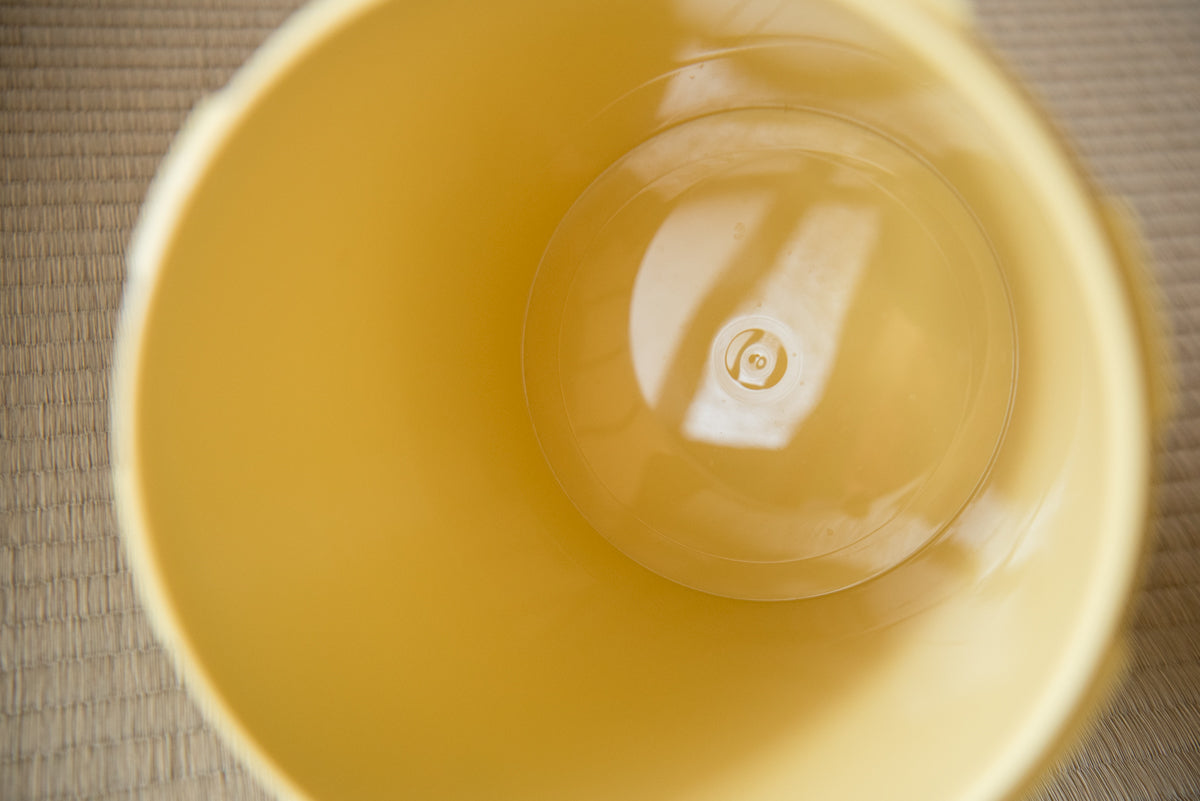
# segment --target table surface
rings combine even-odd
[[[299,4],[294,0],[51,0],[37,3],[1,0],[0,19],[0,375],[4,403],[0,433],[0,799],[269,799],[206,725],[146,623],[117,534],[108,473],[108,372],[124,272],[123,255],[145,188],[188,109],[206,92],[221,86],[261,40]],[[1132,672],[1083,745],[1035,795],[1046,801],[1119,799],[1157,801],[1200,797],[1200,0],[977,0],[978,27],[1043,101],[1106,187],[1130,200],[1140,214],[1169,312],[1180,387],[1177,420],[1165,438],[1158,490],[1157,543],[1132,617]]]

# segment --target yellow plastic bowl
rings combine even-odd
[[[270,787],[292,798],[530,799],[994,801],[1013,797],[1037,775],[1096,697],[1113,662],[1145,535],[1153,389],[1129,276],[1130,254],[1101,202],[1027,100],[980,48],[957,6],[863,0],[636,0],[409,2],[325,0],[294,16],[228,85],[193,113],[151,190],[131,249],[113,403],[115,479],[123,532],[153,622],[211,719]],[[808,474],[783,489],[833,493],[805,498],[804,520],[840,520],[854,536],[820,548],[802,525],[798,541],[760,541],[746,492],[689,507],[645,482],[701,469],[672,455],[654,475],[644,436],[620,425],[596,437],[633,375],[623,354],[611,379],[570,379],[587,344],[629,330],[629,285],[589,241],[626,247],[641,225],[630,204],[668,197],[697,152],[722,169],[749,150],[767,155],[716,180],[796,189],[787,165],[825,164],[793,200],[828,223],[797,247],[810,255],[893,238],[868,261],[877,312],[848,317],[864,363],[840,380],[835,433],[812,438]],[[725,329],[697,347],[731,398],[760,410],[786,388],[825,376],[833,355],[780,322]],[[704,481],[775,480],[792,474],[728,451],[730,444],[786,452],[786,437],[686,423],[711,438],[687,458],[711,459]],[[864,197],[903,199],[907,191],[926,209],[896,230],[853,211]],[[697,224],[672,244],[701,262],[746,232]],[[832,318],[841,261],[796,279]],[[874,372],[937,351],[900,375],[932,393],[899,395]],[[648,326],[679,312],[672,282],[642,316]],[[614,281],[618,321],[591,325],[608,277]],[[903,509],[868,504],[913,470]],[[922,287],[968,275],[958,308]],[[665,381],[645,355],[633,354],[639,383]],[[940,473],[914,457],[937,436]],[[959,427],[927,417],[946,408]]]

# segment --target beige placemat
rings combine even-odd
[[[24,801],[73,798],[268,799],[199,717],[140,609],[117,536],[108,478],[107,399],[110,351],[123,274],[122,254],[146,186],[185,112],[204,92],[220,86],[258,43],[298,4],[293,0],[52,0],[35,5],[0,0],[0,385],[0,778],[0,798]],[[1178,422],[1168,437],[1161,486],[1159,541],[1133,620],[1134,671],[1084,748],[1040,794],[1046,800],[1200,800],[1200,0],[978,0],[981,28],[1044,98],[1098,175],[1139,209],[1173,319],[1181,385]]]

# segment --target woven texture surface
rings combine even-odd
[[[217,88],[297,3],[290,0],[52,0],[34,4],[0,2],[0,390],[0,799],[269,799],[200,717],[146,623],[117,535],[108,475],[107,398],[111,348],[123,277],[123,255],[145,188],[186,112],[205,92]],[[1140,213],[1173,324],[1180,385],[1178,420],[1167,436],[1159,499],[1158,542],[1132,620],[1133,671],[1083,746],[1036,795],[1045,801],[1200,799],[1200,2],[1196,0],[977,0],[981,31],[1043,100],[1107,188],[1128,198]]]

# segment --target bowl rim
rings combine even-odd
[[[1110,433],[1115,457],[1106,468],[1110,483],[1123,491],[1105,500],[1113,507],[1082,615],[1070,644],[1041,691],[1045,699],[959,801],[994,801],[1011,798],[1036,780],[1103,691],[1137,579],[1147,531],[1152,438],[1146,345],[1127,294],[1119,244],[1106,224],[1096,191],[1063,139],[965,21],[926,0],[886,3],[875,0],[826,0],[844,6],[918,56],[964,96],[980,98],[975,105],[995,124],[994,133],[1023,163],[1021,171],[1054,214],[1077,271],[1087,313],[1107,324],[1093,327],[1106,368],[1100,379],[1115,413]],[[109,408],[111,473],[120,539],[129,557],[138,594],[150,624],[205,718],[265,788],[281,798],[315,801],[264,749],[225,701],[184,629],[158,565],[144,507],[137,454],[138,384],[145,330],[164,260],[193,196],[212,164],[261,98],[319,46],[389,0],[315,0],[292,15],[240,66],[226,86],[197,103],[172,142],[144,199],[126,255],[127,272],[116,335]]]

